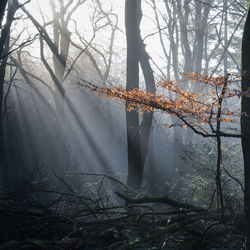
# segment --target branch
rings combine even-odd
[[[119,197],[125,201],[125,202],[133,204],[138,204],[153,203],[157,203],[166,204],[173,207],[188,209],[192,210],[196,212],[207,211],[207,210],[201,207],[196,206],[191,204],[186,203],[177,201],[170,198],[166,196],[162,197],[155,197],[145,196],[141,198],[131,198],[122,194],[118,192],[115,192],[118,196]]]
[[[13,49],[7,53],[1,56],[0,59],[0,60],[4,58],[5,57],[9,56],[10,54],[26,45],[28,45],[34,41],[38,35],[37,33],[33,38],[29,39],[28,40],[24,42],[19,45],[14,49]]]
[[[224,166],[223,168],[224,172],[233,180],[238,183],[243,193],[245,192],[244,186],[243,185],[239,179],[229,173],[229,172]]]
[[[125,184],[117,179],[111,176],[104,174],[89,174],[81,172],[68,172],[65,174],[70,175],[78,175],[89,176],[93,176],[104,177],[113,181],[119,184],[125,188],[126,189],[135,194],[138,194],[137,191],[136,191]]]
[[[62,57],[58,52],[57,46],[56,46],[50,38],[50,37],[47,32],[35,19],[25,8],[26,7],[21,7],[22,10],[28,17],[34,25],[38,31],[40,35],[45,41],[51,50],[52,52],[61,64],[64,65],[64,61]]]
[[[158,102],[157,98],[161,98],[161,96],[156,96],[149,93],[149,96],[140,96],[134,95],[137,93],[130,93],[121,88],[110,88],[106,86],[102,88],[88,81],[81,79],[87,84],[80,83],[80,85],[88,88],[93,91],[97,92],[102,95],[105,95],[112,98],[117,98],[129,104],[139,107],[148,107],[149,111],[145,109],[147,112],[151,112],[153,109],[157,109],[177,117],[188,127],[194,132],[204,137],[211,137],[215,138],[219,136],[220,137],[240,138],[243,136],[240,134],[234,134],[226,133],[219,131],[215,131],[215,133],[211,134],[204,130],[199,126],[190,121],[185,114],[181,114],[177,111],[171,107],[165,107],[169,103],[162,102]],[[197,127],[203,131],[198,130]]]

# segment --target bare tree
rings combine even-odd
[[[243,113],[241,117],[242,144],[244,163],[245,192],[244,197],[245,206],[246,224],[246,234],[247,238],[246,245],[246,249],[250,249],[250,100],[249,96],[242,96],[241,109]],[[249,91],[250,85],[250,59],[249,55],[250,51],[250,10],[248,9],[247,17],[244,28],[242,43],[242,70],[243,74],[241,87],[242,91]]]
[[[81,130],[83,138],[85,137],[90,146],[96,153],[96,157],[99,163],[108,169],[109,167],[105,154],[100,148],[100,146],[96,145],[87,126],[83,118],[67,94],[66,90],[65,81],[71,72],[77,71],[77,61],[82,54],[86,54],[86,50],[95,47],[92,43],[98,31],[105,27],[110,29],[112,40],[110,45],[107,45],[110,51],[108,59],[107,64],[107,69],[104,75],[107,78],[110,71],[113,51],[113,39],[115,31],[117,27],[117,16],[109,12],[104,11],[98,0],[95,6],[98,11],[99,19],[106,19],[105,26],[98,24],[98,18],[94,24],[93,28],[94,34],[90,41],[85,40],[78,32],[77,36],[79,37],[78,41],[85,41],[87,44],[78,45],[71,37],[71,32],[66,24],[71,20],[68,15],[73,15],[72,11],[78,8],[73,4],[79,5],[86,1],[70,1],[67,3],[59,5],[59,9],[55,8],[53,0],[50,5],[54,8],[53,13],[53,19],[46,22],[42,25],[36,20],[26,8],[22,8],[38,31],[40,36],[40,50],[41,60],[54,85],[46,84],[42,78],[33,74],[27,70],[22,62],[22,53],[19,54],[18,59],[12,58],[14,63],[19,67],[20,73],[33,90],[54,115],[56,122],[57,138],[56,142],[58,145],[52,149],[56,150],[55,159],[57,156],[57,165],[63,170],[68,167],[69,155],[69,145],[67,137],[70,135],[67,124],[69,122],[64,108],[67,108],[74,117],[76,122]],[[40,87],[34,84],[34,80],[39,82],[47,88],[54,97],[54,103],[49,102],[47,97]],[[80,49],[80,53],[73,58],[69,52],[71,44]],[[48,60],[45,53],[49,51],[53,55],[52,61],[53,67]],[[48,35],[49,25],[53,31],[53,36]],[[94,59],[99,64],[97,60],[93,54]],[[111,16],[115,17],[111,20]],[[62,158],[62,151],[64,156]]]
[[[79,55],[73,61],[72,65],[69,70],[67,76],[72,67],[80,57],[82,55],[86,55],[89,59],[97,75],[97,80],[104,84],[107,82],[110,73],[114,51],[114,42],[116,33],[118,29],[118,18],[117,14],[113,13],[112,6],[108,10],[104,9],[102,2],[98,0],[92,2],[94,11],[92,18],[91,16],[92,32],[92,37],[88,40],[78,31],[76,21],[73,20],[75,25],[75,33],[78,37],[79,43],[71,40],[72,45],[80,51]],[[105,29],[109,32],[108,44],[103,45],[98,43],[94,42],[95,37],[98,35],[98,31],[102,31],[100,30]]]
[[[141,1],[139,0],[126,0],[125,5],[125,23],[126,27],[127,49],[127,69],[126,90],[128,91],[139,87],[139,44],[139,37],[140,27],[139,29],[141,13],[139,13],[140,9]],[[135,189],[139,189],[142,183],[143,172],[143,168],[140,143],[139,124],[139,118],[137,110],[128,110],[128,105],[126,105],[126,117],[127,137],[128,159],[128,170],[127,185]]]
[[[9,49],[10,35],[11,25],[13,21],[15,14],[15,13],[18,8],[18,7],[14,2],[10,1],[9,1],[7,13],[6,22],[4,27],[1,32],[0,43],[0,59],[1,57],[0,66],[0,166],[3,171],[3,176],[4,174],[6,179],[7,178],[8,172],[7,167],[4,161],[4,155],[5,147],[4,143],[3,124],[3,111],[4,89],[4,84],[5,74],[8,58]],[[1,5],[0,20],[2,22],[4,7],[6,6],[6,2],[5,0],[5,4]]]

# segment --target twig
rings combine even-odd
[[[66,175],[78,175],[89,176],[93,176],[104,177],[117,183],[124,187],[126,189],[137,195],[138,195],[138,192],[128,186],[122,182],[111,176],[104,174],[89,174],[81,172],[66,172]]]

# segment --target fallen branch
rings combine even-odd
[[[207,210],[201,207],[196,206],[191,204],[186,203],[177,201],[170,198],[166,196],[162,197],[151,197],[147,196],[140,198],[131,198],[125,195],[118,192],[115,192],[118,196],[119,197],[125,201],[125,202],[133,204],[155,203],[157,203],[166,204],[173,207],[174,207],[186,209],[189,209],[196,212],[207,211]]]

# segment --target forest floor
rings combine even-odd
[[[66,181],[59,179],[62,185],[59,189],[53,188],[48,189],[30,185],[24,188],[10,192],[1,192],[0,199],[0,249],[91,249],[181,249],[185,250],[198,249],[232,249],[237,250],[244,249],[244,215],[226,213],[222,221],[219,215],[214,211],[165,197],[151,197],[143,195],[135,194],[130,190],[121,190],[126,186],[117,180],[116,185],[118,191],[108,191],[105,181],[107,176],[103,175],[96,184],[96,188],[91,187],[83,192],[76,192]]]

